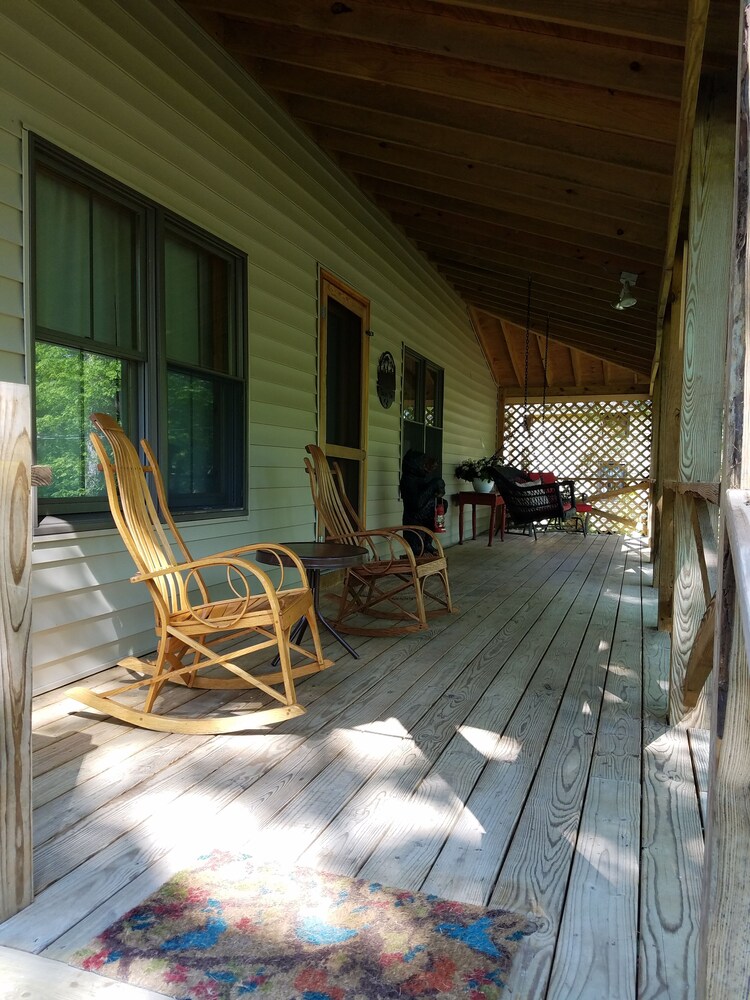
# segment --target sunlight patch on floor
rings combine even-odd
[[[498,761],[514,762],[520,755],[523,746],[519,741],[511,737],[503,736],[499,737],[495,732],[466,725],[460,725],[457,730],[463,738],[486,759]]]

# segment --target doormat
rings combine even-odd
[[[178,873],[149,898],[68,959],[71,965],[184,1000],[366,1000],[441,996],[469,1000],[492,1000],[503,995],[506,978],[519,942],[535,930],[533,923],[516,913],[453,902],[430,895],[386,888],[376,882],[254,861],[250,855],[215,852],[199,860],[198,868]]]

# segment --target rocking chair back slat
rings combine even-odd
[[[136,566],[141,573],[150,573],[176,566],[178,561],[162,524],[148,486],[146,471],[133,444],[118,423],[107,414],[92,414],[92,421],[105,437],[112,449],[113,461],[109,459],[102,440],[97,434],[91,433],[91,440],[101,464],[111,510],[117,527]],[[182,581],[178,574],[167,574],[150,581],[149,585],[155,587],[171,612],[182,610],[185,605]],[[155,462],[149,454],[150,470],[156,481],[157,489],[163,510],[167,510],[162,482]],[[172,527],[178,545],[186,558],[191,558],[172,521]]]
[[[337,537],[352,544],[361,544],[354,539],[363,530],[343,488],[343,479],[337,463],[331,470],[324,452],[317,445],[309,445],[305,448],[312,457],[312,462],[305,458],[305,466],[309,475],[314,505],[328,535]]]

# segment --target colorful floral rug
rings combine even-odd
[[[141,905],[122,918],[69,960],[75,966],[184,1000],[368,1000],[375,998],[415,998],[440,996],[465,1000],[491,1000],[501,996],[518,942],[536,928],[519,914],[443,900],[434,896],[385,888],[379,884],[299,868],[287,869],[255,861],[249,856],[216,852],[201,860],[199,867],[176,875]]]

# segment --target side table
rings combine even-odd
[[[497,493],[481,493],[469,491],[462,491],[457,494],[459,513],[459,544],[463,544],[464,514],[464,506],[470,503],[472,510],[472,538],[476,540],[476,506],[490,506],[490,517],[488,547],[492,545],[494,536],[496,532],[496,514],[499,509],[499,529],[501,541],[504,541],[506,514],[503,497]]]
[[[321,572],[343,569],[364,563],[369,551],[363,547],[346,544],[326,542],[281,542],[296,554],[308,572],[316,619],[354,658],[359,658],[357,653],[353,648],[324,616],[319,606],[320,576]],[[258,550],[256,557],[259,562],[272,565],[278,565],[278,559],[284,566],[294,566],[289,557],[275,550]],[[299,643],[303,637],[307,627],[307,620],[303,617],[295,626],[290,637],[292,642]],[[274,666],[279,660],[276,656]]]

